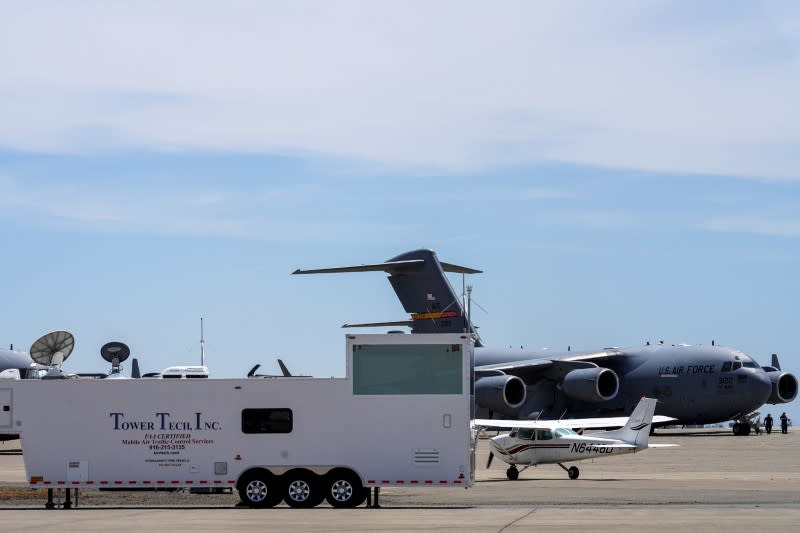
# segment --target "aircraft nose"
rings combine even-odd
[[[759,407],[768,401],[772,391],[772,383],[768,376],[763,372],[754,375],[750,381],[751,396],[758,404],[755,408]]]

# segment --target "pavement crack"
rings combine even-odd
[[[501,528],[499,529],[497,533],[501,533],[518,522],[526,518],[532,514],[536,511],[536,508],[533,508],[523,515],[517,518],[506,524]]]

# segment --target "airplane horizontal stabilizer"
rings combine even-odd
[[[400,326],[412,326],[414,321],[408,320],[398,321],[379,322],[371,323],[349,324],[344,324],[340,327],[345,328],[370,327]]]
[[[356,272],[383,271],[395,271],[395,272],[419,270],[425,263],[425,259],[416,259],[412,260],[391,261],[372,264],[364,264],[352,266],[315,269],[298,269],[291,273],[294,275],[299,274],[341,273]]]
[[[461,266],[450,263],[442,262],[440,260],[440,264],[445,272],[459,273],[464,274],[475,274],[482,273],[483,271],[476,269]]]

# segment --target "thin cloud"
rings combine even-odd
[[[190,191],[168,186],[100,186],[88,183],[53,183],[33,185],[0,176],[0,204],[5,216],[15,216],[32,224],[43,224],[94,233],[121,233],[176,236],[218,237],[279,242],[348,242],[355,235],[367,242],[380,242],[388,238],[398,238],[421,231],[419,224],[402,222],[392,223],[371,221],[367,225],[362,218],[342,215],[334,219],[324,216],[324,207],[333,194],[329,189],[319,185],[273,186],[258,186],[247,190],[229,185],[227,189],[202,189]],[[314,211],[322,212],[323,216],[313,217]]]
[[[741,233],[772,236],[795,238],[800,237],[800,219],[796,218],[775,218],[767,216],[743,215],[735,216],[722,216],[713,218],[706,221],[703,225],[704,228],[713,231],[731,233]]]
[[[214,2],[193,1],[167,3],[44,3],[6,8],[0,24],[0,145],[27,151],[91,152],[122,149],[305,153],[371,162],[380,168],[461,172],[550,161],[667,172],[705,173],[766,178],[800,179],[800,67],[800,10],[793,4],[764,4],[625,2],[611,4],[510,2],[499,8],[472,2],[394,4],[363,2],[310,3]]]

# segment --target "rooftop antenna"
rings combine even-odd
[[[31,359],[38,364],[50,367],[43,379],[57,379],[67,377],[61,369],[61,365],[69,356],[73,350],[75,342],[73,336],[69,332],[63,331],[54,331],[41,337],[34,342],[29,351]]]
[[[200,348],[200,360],[201,366],[205,366],[204,363],[204,347],[205,345],[204,340],[203,317],[201,317],[200,320],[201,331]]]
[[[471,296],[473,288],[471,284],[466,286],[466,293],[467,297],[466,302],[466,308],[467,324],[471,324]]]
[[[128,359],[130,355],[130,350],[128,346],[121,342],[113,341],[107,343],[102,346],[100,352],[103,359],[112,364],[112,368],[108,377],[124,377],[121,373],[121,363]]]

